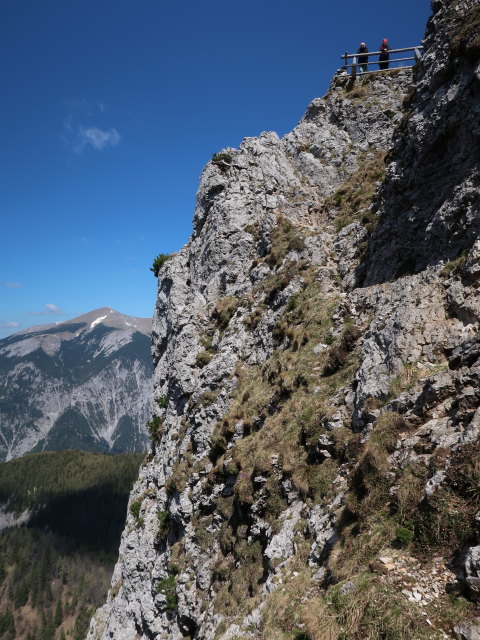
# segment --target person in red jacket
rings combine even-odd
[[[379,49],[380,50],[379,61],[379,66],[381,70],[389,69],[389,63],[390,55],[389,53],[390,49],[387,38],[383,39]]]

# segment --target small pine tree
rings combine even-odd
[[[54,617],[54,623],[56,628],[57,628],[62,624],[63,620],[63,613],[61,600],[59,599],[57,602]]]
[[[0,614],[0,635],[6,632],[9,632],[14,635],[15,631],[14,619],[11,611],[9,609],[7,612]]]
[[[155,277],[159,277],[158,276],[160,269],[166,261],[170,259],[171,257],[170,255],[161,253],[154,260],[151,268],[150,269],[154,274]]]
[[[158,444],[163,434],[163,428],[162,430],[163,423],[163,419],[157,416],[152,415],[152,419],[146,422],[146,424],[152,445],[153,452],[155,452],[155,445]]]

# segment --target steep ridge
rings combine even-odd
[[[145,423],[150,414],[152,383],[152,369],[150,353],[151,320],[129,317],[108,308],[101,308],[66,322],[35,327],[13,335],[0,341],[0,460],[9,460],[30,451],[58,450],[76,448],[103,452],[144,451],[147,445]]]
[[[313,101],[296,129],[281,140],[271,132],[216,155],[202,173],[191,241],[162,267],[153,329],[156,415],[151,424],[152,449],[130,498],[130,512],[108,601],[93,619],[88,638],[302,639],[381,638],[473,638],[474,601],[480,590],[480,553],[477,545],[479,401],[478,278],[480,254],[475,233],[479,210],[474,198],[468,201],[469,233],[461,234],[456,195],[468,191],[478,172],[478,139],[473,136],[464,162],[453,169],[443,150],[435,167],[435,182],[446,194],[430,194],[430,183],[419,178],[429,148],[454,111],[478,105],[479,52],[464,31],[479,14],[476,2],[437,0],[427,31],[424,60],[412,77],[408,69],[377,74],[352,82],[340,72],[324,98]],[[403,196],[418,203],[416,220],[397,220]],[[463,125],[452,129],[448,148],[462,149]],[[400,225],[415,253],[415,267],[397,237]],[[431,230],[435,215],[459,234]],[[448,71],[452,64],[461,77]]]

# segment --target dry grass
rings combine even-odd
[[[313,351],[316,344],[327,341],[332,331],[332,316],[338,305],[337,297],[321,295],[319,284],[312,277],[287,308],[276,329],[276,339],[284,344],[261,366],[238,365],[236,372],[237,384],[229,411],[215,429],[210,456],[215,465],[211,473],[212,485],[225,476],[227,467],[232,468],[235,479],[233,502],[228,505],[218,538],[223,556],[218,558],[218,589],[213,604],[216,610],[231,618],[244,613],[259,599],[264,578],[263,551],[257,544],[244,546],[241,532],[248,527],[250,506],[255,502],[263,505],[259,513],[277,532],[281,524],[280,517],[287,507],[282,485],[284,479],[289,478],[294,488],[306,499],[325,504],[332,498],[339,462],[333,458],[317,459],[316,450],[319,435],[326,432],[323,422],[332,411],[330,398],[351,380],[357,364],[353,349],[345,366],[327,378],[320,375],[325,365],[326,354]],[[305,526],[296,532],[297,555],[294,560],[300,572],[306,568],[311,543],[307,541],[302,549]],[[244,437],[236,441],[233,447],[227,449],[229,441],[241,428]],[[347,446],[347,436],[341,448],[343,456]],[[225,561],[230,568],[225,580]],[[299,593],[305,591],[299,586]]]
[[[376,576],[367,572],[352,575],[348,583],[342,583],[330,588],[324,593],[307,582],[301,589],[293,580],[285,589],[280,589],[269,597],[264,612],[264,625],[261,638],[265,640],[273,638],[311,640],[412,640],[436,640],[443,637],[440,632],[436,631],[427,623],[418,606],[408,601],[405,596],[387,585],[380,582]]]
[[[392,502],[401,522],[410,519],[412,515],[417,508],[423,497],[425,484],[426,483],[428,470],[425,466],[417,463],[413,463],[404,468],[398,483],[398,487],[393,497]]]
[[[190,466],[188,460],[184,460],[177,463],[174,467],[171,474],[167,480],[165,484],[165,490],[168,494],[172,495],[176,492],[182,492],[186,487],[188,478],[190,471]]]
[[[360,158],[359,169],[350,176],[337,191],[326,200],[324,209],[336,208],[335,224],[338,231],[356,220],[360,220],[371,231],[375,224],[375,220],[367,210],[372,201],[377,189],[376,183],[384,179],[385,167],[385,152],[376,151],[373,158],[369,160]]]
[[[390,381],[388,399],[393,399],[397,397],[402,393],[411,389],[417,384],[417,382],[425,378],[427,376],[432,374],[428,371],[419,369],[414,363],[406,363],[401,371]]]
[[[450,261],[445,264],[440,272],[440,276],[447,278],[454,275],[459,275],[462,271],[465,265],[468,255],[468,251],[463,251],[460,256]]]
[[[271,246],[270,251],[266,258],[266,263],[273,267],[281,264],[290,251],[302,252],[305,248],[305,240],[299,228],[295,226],[283,216],[279,215],[277,219],[277,223],[273,228],[270,234],[270,238]]]
[[[465,56],[471,62],[477,62],[480,55],[480,7],[474,6],[468,10],[462,18],[457,24],[456,31],[451,41],[451,51],[453,56]],[[456,15],[452,11],[452,17],[455,21]],[[453,9],[457,3],[453,3],[451,8]]]
[[[225,330],[241,303],[239,299],[233,296],[227,296],[219,300],[218,300],[212,313],[212,318],[221,331]]]

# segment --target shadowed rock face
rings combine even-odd
[[[99,309],[67,322],[31,328],[0,341],[0,455],[3,460],[17,457],[29,451],[59,450],[73,448],[105,452],[142,451],[147,447],[145,423],[150,415],[150,398],[152,386],[152,370],[150,350],[150,320],[129,317],[107,308]]]
[[[395,135],[385,182],[381,190],[381,222],[370,244],[364,282],[369,284],[420,271],[443,260],[450,260],[471,249],[480,231],[480,67],[478,55],[468,55],[477,33],[469,34],[468,27],[478,21],[478,3],[472,2],[436,2],[434,14],[428,25],[422,62],[415,74],[416,89],[407,101],[403,123]]]
[[[419,69],[383,72],[362,78],[353,85],[342,73],[335,75],[326,97],[314,100],[296,129],[281,140],[273,132],[245,139],[238,150],[228,148],[206,165],[200,182],[190,242],[161,268],[153,331],[158,430],[152,434],[152,449],[132,493],[130,512],[107,604],[93,617],[88,640],[146,638],[212,640],[341,637],[340,619],[356,638],[377,623],[384,637],[437,637],[469,613],[469,604],[455,614],[444,585],[455,575],[459,580],[452,590],[474,599],[480,571],[475,533],[480,501],[475,489],[475,451],[480,433],[480,390],[478,342],[480,250],[473,193],[476,170],[474,149],[460,152],[468,123],[475,130],[475,66],[470,49],[455,44],[475,3],[438,1],[429,24],[425,57]],[[404,585],[406,567],[421,561],[417,585]],[[458,217],[459,192],[472,194],[462,223]],[[422,596],[424,577],[435,570],[435,588]],[[397,214],[412,202],[415,209],[404,224]],[[355,599],[355,616],[348,618],[348,597]],[[450,148],[457,159],[453,167],[443,146]],[[452,112],[460,126],[450,128]]]

